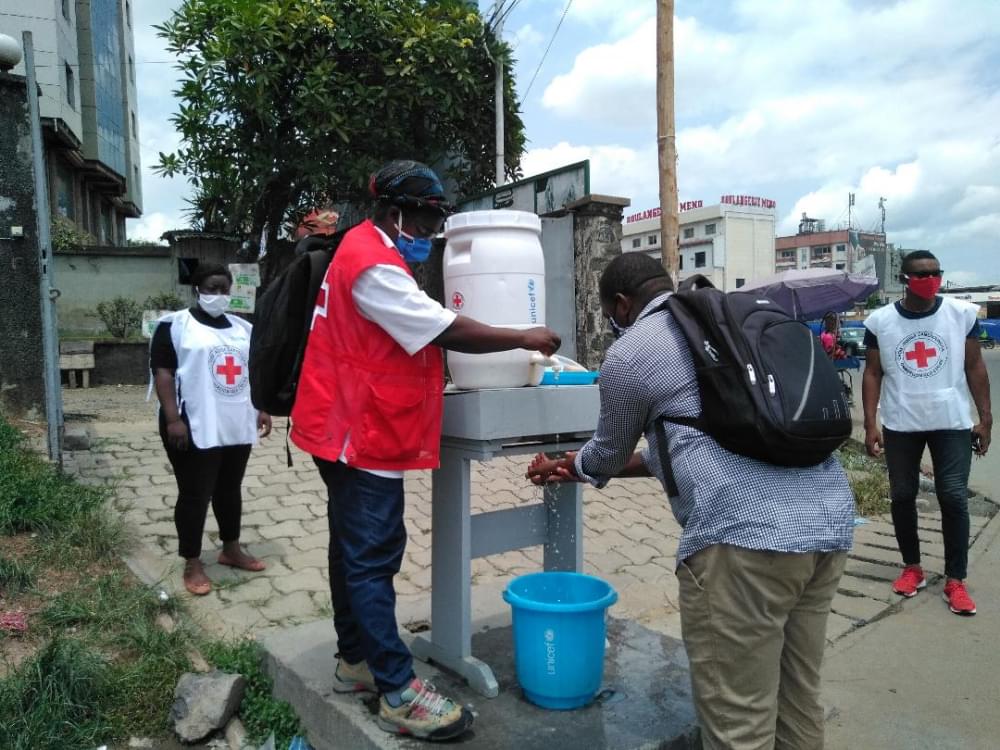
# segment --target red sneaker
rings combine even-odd
[[[919,590],[926,587],[926,579],[923,571],[920,565],[907,565],[892,586],[894,592],[908,598],[915,596]]]
[[[963,616],[970,616],[975,615],[977,611],[975,603],[968,594],[964,582],[959,580],[951,579],[946,584],[944,588],[943,597],[948,604],[951,612]]]

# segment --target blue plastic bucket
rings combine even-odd
[[[618,595],[608,583],[596,577],[572,572],[545,572],[521,576],[511,581],[502,596],[512,606],[514,651],[517,678],[527,699],[544,708],[564,710],[578,708],[590,702],[599,691],[603,674],[606,632],[606,609],[617,601]]]

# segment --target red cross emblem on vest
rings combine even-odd
[[[236,364],[234,357],[228,354],[225,358],[225,364],[216,366],[216,373],[225,377],[227,386],[236,384],[236,377],[242,373],[242,367]]]
[[[914,345],[913,349],[906,351],[905,356],[908,361],[915,362],[918,369],[926,369],[929,365],[931,359],[938,356],[937,349],[932,347],[928,348],[923,340],[918,340]]]
[[[453,309],[457,310],[461,310],[464,306],[464,296],[459,292],[455,292],[452,297],[452,305]]]

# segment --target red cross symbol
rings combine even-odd
[[[927,348],[923,341],[917,341],[912,351],[906,351],[905,358],[910,361],[916,361],[918,369],[923,369],[928,367],[930,358],[939,356],[935,348]]]
[[[459,292],[454,292],[452,299],[452,304],[454,309],[459,310],[464,306],[464,299],[463,295]]]
[[[242,367],[235,364],[234,356],[227,355],[225,359],[225,365],[220,365],[216,367],[216,373],[225,376],[227,385],[234,385],[236,381],[236,377],[242,373]]]

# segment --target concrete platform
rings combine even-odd
[[[681,641],[649,630],[629,620],[609,619],[603,688],[595,701],[583,709],[562,712],[539,709],[523,698],[514,673],[510,624],[494,626],[473,635],[473,653],[491,664],[499,682],[500,697],[484,699],[451,676],[416,661],[418,675],[433,682],[443,692],[470,706],[477,716],[473,729],[451,743],[472,749],[571,750],[695,750],[700,742],[691,700],[687,659]],[[275,682],[275,695],[295,705],[316,750],[358,750],[426,748],[428,744],[387,734],[378,729],[372,716],[378,708],[374,697],[342,696],[332,693],[329,686],[335,663],[335,646],[332,622],[318,622],[273,632],[261,639],[267,655],[267,667]]]

